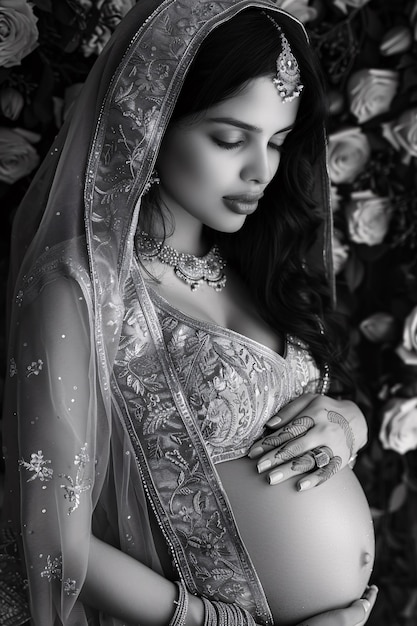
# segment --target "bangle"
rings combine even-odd
[[[206,597],[201,597],[205,611],[204,626],[255,626],[255,621],[248,611],[234,604],[218,601],[209,601]]]
[[[217,622],[217,615],[213,603],[208,600],[203,596],[201,596],[202,601],[204,606],[204,626],[216,626]]]
[[[176,606],[174,614],[169,623],[169,626],[185,626],[186,619],[188,610],[189,599],[188,598],[188,592],[185,584],[183,580],[175,582],[179,589],[178,599],[173,602]]]

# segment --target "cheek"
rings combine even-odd
[[[199,193],[204,192],[204,188],[213,189],[213,186],[217,186],[230,170],[220,157],[218,150],[203,141],[192,140],[182,143],[171,142],[162,148],[157,167],[163,184],[172,188],[181,186],[183,191],[185,182],[188,189],[198,188]]]

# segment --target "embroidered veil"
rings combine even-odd
[[[163,486],[155,485],[151,465],[141,459],[148,441],[139,441],[130,417],[123,414],[123,399],[116,399],[111,379],[124,323],[131,317],[130,327],[143,338],[142,348],[135,348],[138,366],[149,373],[144,388],[134,390],[147,398],[146,410],[152,411],[151,402],[163,394],[157,386],[162,378],[166,381],[164,409],[172,405],[186,424],[187,414],[182,397],[176,394],[174,375],[164,359],[160,335],[140,276],[132,311],[126,310],[133,257],[133,242],[142,196],[157,157],[159,146],[189,66],[202,41],[212,29],[251,5],[280,12],[272,0],[140,0],[121,24],[96,63],[68,119],[56,139],[18,211],[13,229],[9,312],[10,358],[4,413],[4,448],[7,476],[4,522],[22,536],[33,623],[39,626],[57,624],[86,626],[89,616],[79,597],[86,571],[91,519],[93,532],[155,570],[162,571],[149,518],[153,510],[174,553],[178,555],[177,568],[191,589],[202,593],[181,557],[182,549],[174,533],[170,536],[163,501]],[[246,606],[265,624],[271,620],[256,578],[238,547],[235,558],[242,570]],[[328,210],[323,225],[323,238],[317,242],[322,268],[331,276],[330,232],[331,218]],[[328,208],[327,175],[322,164],[317,191]],[[211,473],[189,424],[187,433],[197,452],[206,477]],[[227,517],[220,493],[211,506],[214,516],[217,507]],[[216,484],[206,483],[216,496]],[[230,530],[230,542],[239,543]],[[120,623],[107,619],[106,624]]]

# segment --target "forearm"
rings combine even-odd
[[[139,623],[143,626],[164,626],[168,624],[174,613],[175,605],[178,595],[178,587],[172,582],[152,570],[128,555],[92,536],[91,538],[87,573],[81,596],[84,602],[113,616],[131,623]],[[187,616],[186,626],[202,626],[204,619],[203,601],[189,593],[189,608]]]

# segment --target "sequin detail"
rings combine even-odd
[[[67,514],[70,515],[80,506],[80,497],[82,493],[90,489],[92,482],[90,478],[85,478],[85,473],[86,467],[90,460],[87,450],[87,443],[81,449],[80,453],[75,456],[74,463],[78,468],[74,480],[69,474],[60,474],[59,476],[66,479],[67,483],[59,486],[65,491],[64,497],[71,503]]]
[[[52,558],[49,554],[46,559],[46,564],[43,570],[40,574],[42,578],[46,578],[50,582],[57,580],[63,583],[63,588],[65,595],[70,596],[74,596],[78,595],[79,591],[76,585],[76,580],[68,578],[63,582],[62,575],[62,556]]]
[[[27,462],[23,459],[19,460],[19,465],[23,467],[30,472],[33,472],[33,476],[26,481],[28,482],[32,481],[38,478],[41,482],[51,480],[53,475],[53,469],[46,466],[52,461],[44,459],[43,453],[40,449],[37,453],[32,453],[31,456],[30,462]]]
[[[42,578],[46,578],[50,582],[57,579],[61,581],[62,573],[62,557],[60,556],[53,559],[49,554],[46,559],[46,564],[43,571],[40,574]]]
[[[17,366],[16,362],[14,358],[12,358],[10,359],[9,370],[9,375],[11,378],[16,375],[17,375]]]
[[[26,367],[26,376],[28,377],[32,375],[38,376],[41,371],[42,371],[43,367],[43,361],[40,359],[36,360],[38,361],[33,361],[31,364]]]

